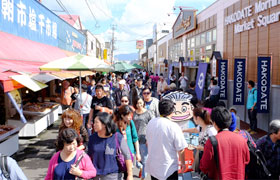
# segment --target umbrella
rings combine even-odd
[[[80,95],[80,99],[82,99],[81,96],[81,71],[90,71],[88,70],[104,71],[108,72],[114,69],[111,66],[107,64],[103,61],[94,57],[79,54],[73,56],[67,57],[53,61],[39,67],[41,69],[39,70],[52,71],[59,71],[63,70],[70,71],[79,71],[79,83]]]
[[[32,75],[32,76],[31,78],[37,81],[44,83],[46,83],[55,79],[63,80],[63,79],[54,75],[48,73],[42,72],[40,72],[40,73]]]
[[[114,64],[114,70],[117,72],[127,72],[133,69],[135,69],[135,67],[125,62],[118,62]]]
[[[133,64],[134,67],[138,69],[143,69],[145,68],[141,66],[135,63],[136,64]]]

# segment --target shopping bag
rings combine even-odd
[[[185,162],[186,168],[183,170],[181,170],[180,165],[181,167],[181,163],[179,160],[179,168],[178,173],[184,173],[193,171],[192,166],[194,161],[194,157],[193,150],[191,150],[187,148],[185,148],[184,153],[185,158]]]

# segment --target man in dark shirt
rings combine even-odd
[[[191,102],[195,107],[198,102],[197,95],[195,91],[196,84],[195,81],[191,81],[189,85],[189,88],[185,91],[188,93],[192,95],[193,96],[191,100]]]
[[[271,179],[279,179],[280,177],[280,122],[279,118],[278,120],[272,120],[269,126],[269,134],[264,136],[257,141],[257,147],[263,154],[266,160],[268,169],[271,173],[272,174]]]
[[[91,95],[91,96],[95,96],[95,83],[96,83],[94,79],[91,80],[91,84],[92,85],[88,86],[87,93]]]
[[[89,115],[88,124],[87,122],[87,127],[90,129],[92,126],[92,122],[95,118],[98,112],[106,112],[110,114],[112,114],[113,110],[113,106],[112,103],[109,98],[108,99],[105,95],[104,89],[102,85],[96,85],[95,89],[96,95],[92,99],[91,109]]]
[[[128,96],[129,94],[129,92],[128,91],[124,89],[124,87],[126,83],[124,79],[123,79],[119,81],[119,88],[116,89],[114,93],[114,96],[113,96],[117,107],[121,105],[121,100],[122,96]]]
[[[134,103],[136,100],[136,98],[142,94],[142,91],[144,87],[143,84],[143,80],[139,75],[136,82],[136,86],[131,90],[131,104],[136,104]]]

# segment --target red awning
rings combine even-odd
[[[0,59],[15,60],[35,61],[36,62],[48,62],[61,58],[66,57],[66,55],[62,50],[57,47],[52,46],[40,43],[26,39],[6,33],[2,32],[0,32]]]
[[[56,47],[40,43],[10,34],[4,32],[0,32],[0,80],[3,83],[5,92],[13,90],[12,84],[14,84],[13,80],[9,78],[12,75],[9,73],[39,73],[39,66],[51,61],[68,56],[68,52],[67,52]]]

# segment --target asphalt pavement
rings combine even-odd
[[[46,175],[48,167],[49,161],[55,152],[55,147],[54,143],[56,138],[58,134],[58,128],[62,120],[57,120],[52,126],[40,133],[37,137],[31,138],[19,138],[19,149],[17,153],[15,153],[12,157],[16,160],[26,176],[30,180],[43,180]],[[134,179],[139,179],[138,176],[139,171],[135,166],[133,169]],[[145,179],[150,180],[150,176]]]

